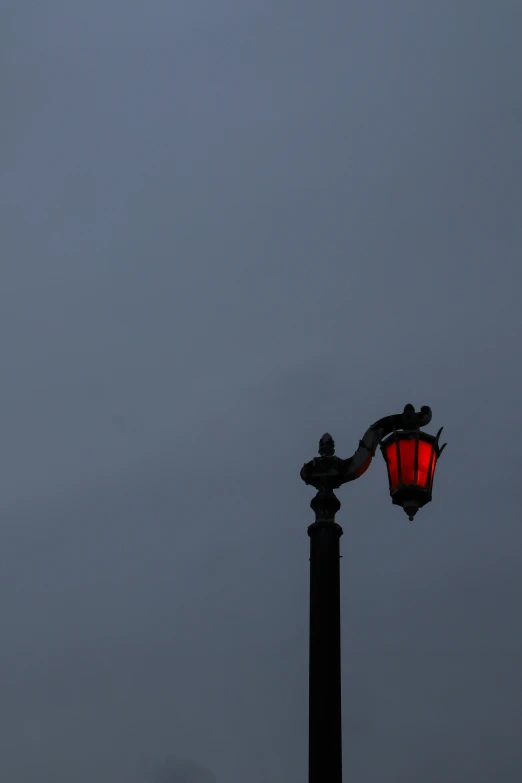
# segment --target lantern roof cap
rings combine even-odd
[[[443,427],[440,428],[435,436],[420,430],[419,426],[402,429],[395,429],[387,437],[382,440],[380,445],[382,452],[392,442],[398,440],[405,440],[415,438],[435,445],[437,452],[437,456],[439,458],[447,443],[445,443],[441,446],[439,446],[439,442]]]

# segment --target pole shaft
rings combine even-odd
[[[342,783],[342,729],[341,694],[340,593],[339,540],[343,530],[333,521],[316,521],[309,527],[310,545],[310,624],[309,679],[309,783]]]

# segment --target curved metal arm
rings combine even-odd
[[[359,443],[359,447],[352,457],[342,461],[345,466],[342,476],[342,484],[356,479],[365,473],[369,466],[381,441],[395,430],[414,429],[428,425],[432,418],[432,410],[427,406],[423,406],[418,414],[412,404],[406,405],[402,414],[397,414],[382,418],[376,422],[368,429]]]

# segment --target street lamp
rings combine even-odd
[[[379,443],[387,466],[390,495],[394,504],[402,506],[411,521],[419,509],[431,500],[434,473],[437,462],[446,444],[439,448],[440,429],[435,437],[420,431],[432,418],[431,408],[423,406],[418,414],[412,405],[406,405],[403,413],[380,419],[368,429],[353,457],[343,460],[336,456],[333,438],[327,432],[319,442],[319,456],[304,465],[300,474],[303,481],[318,490],[310,505],[317,519],[307,528],[310,539],[310,636],[309,691],[309,783],[342,783],[341,660],[340,629],[340,597],[339,540],[344,531],[334,520],[341,505],[333,490],[360,477],[368,469]]]

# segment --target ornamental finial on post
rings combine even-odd
[[[310,505],[316,516],[316,523],[334,523],[335,515],[339,510],[341,505],[333,490],[343,483],[342,478],[344,470],[344,461],[335,455],[335,443],[330,433],[324,433],[319,442],[319,456],[303,466],[300,474],[303,481],[313,486],[318,490]]]
[[[319,453],[321,457],[329,457],[334,456],[335,452],[335,445],[334,441],[332,437],[329,433],[325,433],[321,438],[319,444]]]

